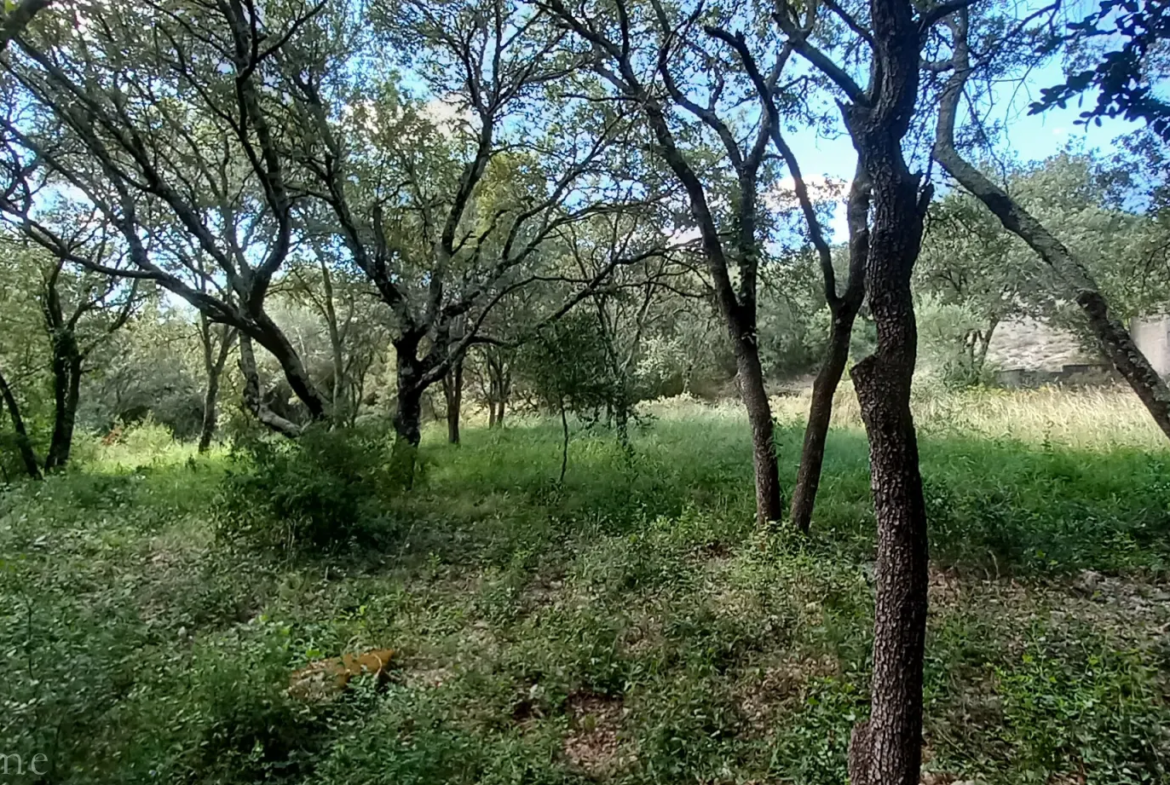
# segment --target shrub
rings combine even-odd
[[[305,548],[319,551],[356,538],[384,512],[391,483],[388,441],[380,431],[361,428],[330,430],[314,426],[297,439],[276,441],[272,436],[245,437],[233,444],[229,467],[212,509],[219,537],[287,551]]]

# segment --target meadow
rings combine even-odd
[[[93,783],[517,784],[618,783],[844,783],[848,730],[866,710],[872,616],[873,522],[865,440],[850,391],[841,392],[811,537],[755,528],[748,432],[739,407],[678,400],[649,403],[626,452],[610,432],[576,423],[565,480],[560,484],[560,422],[520,418],[502,430],[466,426],[461,447],[446,445],[438,424],[425,432],[416,484],[366,508],[350,539],[326,551],[259,547],[224,528],[225,494],[249,472],[248,459],[222,448],[203,458],[156,428],[131,429],[118,444],[85,446],[76,471],[0,491],[0,754],[45,755],[48,767],[12,782]],[[1127,391],[920,393],[916,406],[932,539],[931,610],[927,647],[925,765],[927,783],[1160,783],[1170,781],[1170,447]],[[323,657],[383,648],[396,650],[388,684],[362,679],[331,701],[303,701],[288,693],[289,673]],[[796,396],[776,399],[781,467],[787,484],[796,473],[806,400]]]

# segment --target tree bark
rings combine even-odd
[[[446,417],[448,429],[448,441],[452,444],[460,444],[460,422],[463,380],[463,360],[459,359],[453,363],[451,369],[443,379],[443,389],[446,406]]]
[[[805,534],[809,531],[823,465],[827,435],[831,421],[834,397],[848,360],[852,328],[856,312],[833,314],[826,357],[814,382],[799,468],[794,489],[791,510],[792,525]]]
[[[1040,222],[1003,190],[961,156],[954,144],[955,128],[959,104],[964,87],[972,72],[967,36],[968,24],[966,11],[961,11],[947,22],[954,37],[953,72],[946,85],[940,104],[933,155],[943,168],[987,207],[1000,221],[1003,227],[1025,241],[1071,290],[1074,298],[1083,312],[1103,354],[1139,397],[1160,429],[1170,438],[1170,390],[1138,348],[1124,325],[1109,313],[1108,304],[1088,269]]]
[[[562,427],[562,460],[558,482],[559,485],[563,485],[567,470],[568,452],[569,447],[570,435],[565,404],[563,398],[560,402],[560,416]]]
[[[38,480],[42,478],[38,460],[27,431],[18,403],[12,390],[4,376],[0,373],[0,398],[8,409],[10,418],[15,432],[17,448],[19,452],[27,474],[32,478]]]
[[[198,453],[206,453],[209,449],[217,427],[217,405],[220,377],[218,373],[209,374],[203,404],[200,434],[197,449]]]
[[[250,336],[270,352],[280,365],[293,392],[305,406],[313,420],[322,420],[326,418],[326,407],[309,376],[298,353],[278,326],[265,314],[261,313],[253,318],[254,324]],[[243,343],[241,334],[241,352],[243,349]]]
[[[506,403],[510,392],[510,373],[503,358],[490,349],[485,354],[488,377],[489,428],[503,427]]]
[[[422,392],[411,387],[400,387],[396,411],[393,422],[397,437],[416,449],[421,441],[421,414]]]
[[[407,490],[412,489],[416,468],[418,447],[421,440],[421,408],[422,390],[412,386],[403,384],[401,372],[399,380],[397,406],[393,421],[396,434],[396,438],[392,453],[392,463],[397,481]]]
[[[852,375],[870,445],[871,481],[878,535],[871,719],[857,729],[856,750],[851,750],[851,770],[868,774],[853,776],[857,785],[917,785],[921,763],[923,659],[928,597],[928,538],[916,435],[910,408],[910,394],[916,354],[916,328],[908,276],[918,252],[922,221],[916,202],[914,180],[879,184],[875,177],[875,211],[873,244],[869,269],[870,305],[879,336],[876,352],[853,366]]]
[[[243,394],[245,408],[253,414],[263,425],[285,436],[292,438],[299,436],[302,431],[301,426],[282,417],[271,410],[264,402],[251,339],[248,335],[241,333],[239,337],[239,366],[245,382]]]
[[[0,51],[4,50],[10,40],[20,35],[35,15],[49,6],[52,0],[22,0],[8,10],[0,26]]]
[[[909,172],[901,147],[914,113],[919,83],[921,32],[909,0],[870,0],[875,62],[869,91],[844,109],[846,123],[872,188],[873,218],[866,274],[869,304],[877,331],[877,350],[853,366],[852,375],[870,447],[871,483],[877,529],[875,616],[870,720],[856,727],[851,740],[849,770],[854,785],[918,785],[921,765],[923,713],[923,662],[928,600],[928,534],[915,428],[910,409],[911,385],[916,362],[917,334],[910,280],[920,248],[925,211],[932,193],[929,184],[919,193],[919,177]]]
[[[67,327],[62,327],[52,336],[53,352],[52,366],[54,381],[54,424],[44,468],[46,472],[64,468],[69,460],[75,427],[82,367],[82,357],[78,347],[75,334]]]
[[[757,510],[757,524],[764,525],[782,518],[783,500],[780,486],[774,439],[774,426],[758,353],[755,343],[742,340],[737,341],[736,356],[741,396],[748,416],[753,448],[753,465]]]
[[[844,296],[837,297],[830,253],[827,244],[820,238],[825,274],[826,296],[832,316],[829,339],[824,362],[814,382],[808,419],[791,509],[792,524],[804,534],[809,531],[822,471],[827,434],[831,421],[834,396],[848,361],[853,325],[864,299],[865,289],[865,270],[868,260],[870,190],[863,171],[859,166],[850,194],[847,209],[850,260],[849,277]],[[816,225],[815,235],[820,233],[810,201],[807,210],[810,229]],[[809,202],[806,195],[801,202]]]
[[[205,453],[209,448],[217,427],[217,415],[218,395],[223,371],[236,333],[233,328],[225,327],[221,336],[218,352],[213,353],[213,339],[210,321],[201,313],[200,333],[203,350],[205,371],[207,378],[198,448],[198,453]]]

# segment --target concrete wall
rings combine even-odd
[[[1157,317],[1147,317],[1134,320],[1131,330],[1135,342],[1157,372],[1164,377],[1170,376],[1170,315]]]

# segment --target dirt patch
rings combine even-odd
[[[567,710],[570,718],[571,728],[564,742],[564,754],[572,765],[590,776],[597,777],[613,773],[633,761],[634,757],[624,744],[621,733],[624,710],[622,700],[593,695],[576,695],[569,698]]]
[[[838,661],[830,655],[789,660],[757,671],[755,677],[746,679],[740,685],[740,710],[753,734],[759,736],[767,736],[771,734],[782,710],[798,705],[806,699],[807,686],[816,679],[839,675],[840,669]]]

